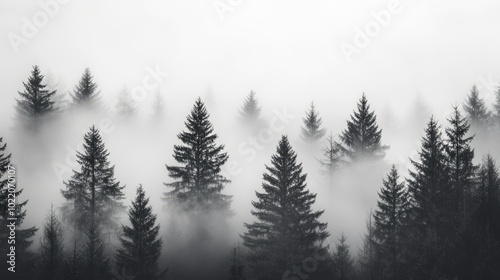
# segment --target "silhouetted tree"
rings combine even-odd
[[[67,201],[63,207],[64,219],[70,222],[81,232],[85,232],[91,220],[94,220],[97,226],[103,226],[109,229],[114,229],[116,226],[116,214],[124,208],[121,202],[124,196],[122,191],[124,187],[114,178],[114,166],[110,166],[108,159],[109,153],[107,150],[98,130],[93,125],[89,132],[84,135],[83,153],[77,152],[77,161],[81,167],[79,171],[74,170],[71,179],[64,183],[66,188],[60,192]]]
[[[85,269],[84,265],[84,261],[81,250],[78,244],[78,240],[75,238],[72,243],[73,245],[71,251],[66,254],[65,259],[63,265],[63,271],[64,279],[71,280],[84,280],[84,269]]]
[[[411,230],[408,231],[407,244],[409,255],[407,261],[412,264],[413,271],[407,273],[418,279],[434,277],[443,277],[443,256],[447,245],[445,239],[450,232],[450,215],[448,211],[449,199],[451,191],[449,181],[448,161],[446,156],[445,147],[438,124],[432,116],[429,122],[423,138],[418,161],[411,160],[413,167],[409,172],[408,186],[410,195],[410,216]]]
[[[1,265],[0,275],[2,279],[12,279],[9,277],[18,276],[13,279],[27,279],[32,277],[33,254],[28,249],[33,242],[29,239],[33,237],[38,229],[34,227],[26,229],[19,229],[27,215],[24,209],[29,201],[18,202],[23,190],[18,188],[16,174],[17,170],[11,163],[11,154],[5,154],[7,144],[2,144],[3,138],[0,137],[0,255],[5,257],[11,253],[10,247],[14,245],[16,262],[15,267],[15,275],[7,269],[11,266],[4,260]],[[15,243],[9,242],[10,230],[7,226],[12,224],[14,222],[16,235]],[[12,199],[14,199],[15,207],[11,207]]]
[[[79,82],[74,89],[72,97],[73,101],[73,105],[80,107],[87,107],[94,108],[98,105],[97,103],[100,98],[100,92],[97,88],[97,84],[94,82],[94,78],[89,68],[86,68],[83,73],[81,78]]]
[[[246,120],[254,120],[258,119],[260,115],[261,109],[256,98],[255,97],[255,92],[251,91],[247,97],[246,97],[242,106],[240,110],[240,114],[243,119]]]
[[[152,211],[152,206],[149,205],[149,198],[147,198],[144,190],[141,184],[137,190],[135,201],[133,201],[128,214],[131,226],[122,226],[123,234],[120,238],[121,248],[117,250],[116,259],[117,266],[120,271],[124,270],[129,275],[135,276],[136,280],[151,280],[156,278],[158,273],[158,259],[160,255],[162,242],[158,237],[159,233],[159,225],[155,225],[156,221],[156,216]]]
[[[322,122],[321,118],[315,107],[313,102],[311,102],[310,109],[306,112],[306,116],[303,118],[304,126],[302,127],[301,134],[303,140],[307,142],[312,144],[320,140],[324,137],[325,133],[325,129],[321,128]]]
[[[360,269],[360,279],[369,280],[382,279],[383,275],[382,270],[383,266],[379,257],[378,252],[378,245],[376,241],[374,224],[372,220],[373,213],[370,210],[370,214],[366,223],[367,231],[363,239],[363,247],[360,253],[359,259]]]
[[[166,105],[165,102],[163,95],[158,91],[157,91],[154,97],[153,103],[152,105],[153,113],[153,117],[158,119],[159,118],[163,117],[165,110]]]
[[[209,120],[209,115],[203,103],[199,97],[185,123],[187,130],[180,133],[177,137],[182,141],[183,145],[175,145],[173,157],[182,166],[166,166],[170,178],[178,181],[164,184],[174,190],[163,194],[165,199],[172,202],[183,210],[191,212],[211,213],[209,212],[225,213],[230,214],[230,209],[231,197],[221,193],[225,186],[230,181],[221,174],[221,166],[227,161],[228,157],[227,153],[223,152],[224,145],[216,145],[217,136],[214,132],[213,127]]]
[[[351,119],[347,121],[347,129],[343,131],[340,137],[342,144],[342,151],[352,163],[364,159],[375,159],[384,157],[385,151],[388,147],[381,144],[382,131],[378,127],[375,113],[371,111],[365,93],[357,104],[357,110],[351,115]]]
[[[488,125],[489,117],[490,113],[489,113],[484,101],[479,95],[479,91],[475,84],[472,87],[463,107],[467,114],[467,117],[470,123],[476,128],[484,128]]]
[[[248,231],[242,236],[245,245],[249,250],[249,264],[258,279],[266,280],[271,279],[281,279],[291,268],[292,264],[299,264],[316,249],[321,249],[322,243],[330,234],[326,231],[327,224],[317,221],[324,211],[312,211],[312,207],[317,195],[309,192],[306,185],[306,174],[302,174],[302,165],[296,162],[297,157],[286,136],[283,136],[278,145],[276,154],[271,157],[271,166],[266,166],[267,171],[263,176],[263,193],[256,192],[258,201],[251,202],[255,209],[251,211],[258,221],[245,225]]]
[[[228,271],[229,277],[228,275],[228,280],[242,280],[246,279],[244,273],[244,268],[245,268],[244,264],[242,260],[239,246],[235,245],[232,249],[231,252],[230,263]]]
[[[111,277],[111,272],[108,258],[104,255],[104,244],[103,240],[101,236],[101,231],[96,223],[92,219],[85,234],[85,245],[82,252],[83,264],[84,269],[83,274],[84,275],[83,279],[88,280],[109,280]]]
[[[347,237],[342,233],[341,237],[336,245],[336,249],[334,253],[332,258],[333,266],[334,279],[342,280],[346,280],[351,279],[353,272],[353,260],[351,256],[349,246],[347,243]]]
[[[378,256],[383,263],[384,269],[384,279],[400,279],[404,277],[400,269],[402,265],[401,255],[403,248],[402,242],[404,231],[403,227],[406,214],[408,210],[408,197],[404,182],[400,182],[399,174],[395,166],[393,165],[390,172],[383,181],[383,186],[379,192],[378,207],[374,214],[375,227],[374,234],[376,238],[378,246],[377,245]]]
[[[24,92],[18,92],[20,98],[16,100],[16,117],[18,122],[25,128],[37,131],[44,120],[46,120],[48,116],[56,111],[54,104],[53,97],[57,91],[50,91],[45,88],[47,87],[43,82],[44,76],[42,75],[38,66],[33,66],[33,69],[27,83],[23,82],[24,88]]]
[[[323,173],[329,175],[331,181],[334,172],[339,169],[343,162],[343,158],[342,149],[340,145],[334,138],[331,133],[327,138],[327,144],[323,151],[323,157],[319,161],[321,165],[324,168]]]
[[[49,214],[45,220],[43,236],[40,242],[40,245],[35,266],[36,269],[37,279],[52,280],[63,279],[62,271],[64,258],[63,249],[63,234],[61,226],[54,209],[52,205]]]
[[[118,96],[117,102],[115,106],[115,110],[117,114],[120,118],[127,118],[133,115],[137,112],[137,102],[134,101],[131,95],[131,94],[130,90],[126,87],[124,87]]]
[[[500,129],[500,86],[499,86],[496,91],[495,94],[496,97],[493,109],[493,116],[492,114],[493,121],[493,125],[496,129]]]

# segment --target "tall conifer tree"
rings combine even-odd
[[[86,107],[95,108],[100,98],[100,91],[96,88],[99,86],[95,83],[94,78],[89,68],[86,68],[83,73],[81,78],[78,84],[76,85],[72,95],[73,105],[79,107],[83,106]]]
[[[342,144],[342,148],[343,152],[352,163],[363,159],[375,159],[383,157],[385,154],[385,150],[389,147],[381,145],[382,130],[378,128],[376,114],[372,111],[371,111],[365,93],[357,104],[357,110],[351,115],[351,119],[347,121],[347,129],[343,131],[340,137]]]
[[[326,231],[327,224],[317,221],[324,211],[312,211],[312,205],[316,199],[316,195],[309,192],[306,185],[306,175],[302,171],[302,164],[297,163],[297,156],[290,145],[287,137],[283,136],[278,144],[277,151],[271,158],[271,166],[266,166],[267,171],[263,176],[263,192],[256,192],[257,201],[252,202],[253,207],[252,214],[257,218],[256,222],[245,224],[247,231],[243,236],[244,244],[250,251],[249,264],[259,280],[282,279],[284,273],[294,264],[300,263],[316,249],[321,249],[322,243],[330,234]]]
[[[347,243],[347,238],[342,232],[342,234],[338,241],[336,245],[336,249],[333,255],[332,262],[333,260],[333,267],[334,279],[343,280],[347,280],[351,279],[353,272],[353,260],[350,253],[350,249]]]
[[[479,91],[476,85],[473,85],[463,107],[467,114],[467,117],[470,123],[476,128],[484,128],[488,125],[489,117],[490,113],[489,113],[484,101],[479,95]]]
[[[320,116],[315,107],[312,101],[310,107],[306,114],[306,115],[303,119],[304,126],[302,127],[301,134],[303,140],[311,144],[315,143],[323,138],[325,134],[325,129],[321,128],[322,120]]]
[[[54,280],[63,279],[63,264],[64,260],[63,247],[63,233],[61,225],[56,215],[56,213],[52,205],[50,211],[45,221],[43,236],[41,240],[36,262],[35,266],[37,274],[37,279],[46,280]]]
[[[260,115],[261,109],[255,96],[255,92],[251,91],[245,99],[243,104],[240,110],[240,114],[243,119],[245,120],[252,121],[258,119]]]

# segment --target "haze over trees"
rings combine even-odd
[[[72,97],[73,101],[72,103],[74,107],[81,108],[94,108],[99,104],[100,96],[100,92],[97,87],[98,87],[91,72],[89,68],[86,68],[83,73],[78,83],[75,87],[73,91]]]
[[[306,115],[303,119],[304,124],[301,131],[301,136],[303,140],[311,144],[313,144],[317,142],[323,138],[326,132],[326,130],[320,126],[322,126],[322,120],[319,114],[315,108],[314,104],[312,101],[310,107],[306,114]]]
[[[260,115],[261,109],[255,96],[255,92],[251,91],[246,97],[240,110],[240,116],[244,119],[242,120],[250,121],[254,121],[258,119]]]

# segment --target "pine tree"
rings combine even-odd
[[[73,101],[73,105],[80,107],[84,106],[85,107],[95,108],[100,98],[100,92],[97,88],[97,84],[94,82],[94,78],[89,68],[86,68],[83,73],[81,78],[79,82],[74,89],[72,97]]]
[[[20,202],[15,202],[15,208],[9,207],[9,199],[12,199],[12,194],[14,194],[15,200],[18,201],[22,193],[22,189],[17,189],[16,168],[10,163],[11,155],[5,153],[7,145],[2,143],[4,138],[0,137],[0,256],[7,256],[10,252],[10,247],[14,244],[16,249],[15,253],[16,257],[16,276],[21,277],[17,279],[29,278],[33,261],[33,256],[28,250],[33,241],[29,239],[33,237],[38,229],[34,227],[26,229],[19,229],[27,215],[24,209],[29,201]],[[13,219],[16,226],[16,235],[15,244],[8,243],[10,232],[8,227],[13,221],[9,219]],[[2,279],[9,279],[6,277],[12,277],[12,272],[8,271],[8,265],[6,261],[1,264],[0,275]]]
[[[166,108],[164,97],[160,94],[159,90],[158,92],[156,92],[152,106],[153,112],[153,117],[157,119],[162,118],[165,112],[165,106]]]
[[[255,97],[255,92],[251,91],[247,97],[246,97],[242,106],[240,110],[240,114],[243,119],[246,120],[252,121],[258,119],[261,111],[261,109],[256,98]]]
[[[53,97],[56,93],[56,91],[50,91],[46,89],[46,86],[43,82],[44,76],[42,75],[38,66],[33,66],[33,69],[27,83],[23,82],[24,88],[24,92],[18,92],[20,99],[16,99],[16,117],[19,122],[24,128],[31,129],[38,132],[39,127],[46,118],[56,111],[54,104]]]
[[[284,273],[294,264],[300,263],[316,249],[321,249],[322,243],[330,234],[326,231],[327,224],[317,221],[324,211],[313,211],[311,208],[317,196],[309,192],[306,183],[306,174],[302,174],[302,164],[296,163],[297,156],[290,145],[287,137],[283,136],[278,145],[276,154],[271,157],[271,166],[266,166],[267,171],[263,176],[263,193],[256,192],[257,200],[251,203],[255,209],[251,213],[259,220],[250,224],[244,223],[248,231],[243,235],[244,245],[250,250],[249,259],[249,264],[258,278],[263,280],[272,279],[281,279]]]
[[[137,108],[138,104],[133,99],[130,91],[128,88],[124,87],[122,91],[119,94],[117,102],[115,108],[115,110],[117,114],[120,118],[127,118],[133,115],[137,112]]]
[[[370,211],[366,225],[367,231],[363,239],[363,247],[360,253],[359,259],[361,274],[361,279],[372,280],[378,279],[382,279],[382,266],[378,252],[378,245],[376,241],[374,224],[372,218],[373,214],[374,213]]]
[[[439,126],[435,120],[431,118],[425,131],[426,135],[423,139],[418,161],[411,160],[414,169],[409,171],[408,188],[410,196],[410,215],[409,219],[410,227],[407,247],[411,258],[408,262],[412,263],[413,273],[417,274],[417,279],[442,276],[442,255],[445,251],[445,244],[444,239],[450,232],[448,206],[450,202],[449,172],[445,149]]]
[[[231,252],[230,265],[228,270],[229,274],[228,280],[242,280],[246,279],[244,273],[244,267],[245,267],[241,258],[240,247],[235,245],[232,249]]]
[[[343,280],[351,279],[353,271],[353,260],[351,256],[349,246],[347,243],[347,237],[342,233],[341,238],[340,236],[339,241],[336,245],[336,250],[332,257],[333,265],[333,270],[335,277],[334,279]]]
[[[117,268],[121,271],[123,270],[128,274],[142,280],[153,279],[157,276],[157,264],[161,251],[162,240],[158,238],[159,232],[159,225],[155,225],[157,216],[152,213],[152,206],[149,205],[149,201],[141,184],[136,193],[135,201],[133,201],[128,214],[131,226],[122,226],[124,236],[120,237],[121,247],[117,252],[116,257]]]
[[[334,138],[331,133],[327,138],[327,144],[323,151],[323,156],[321,160],[319,160],[320,164],[324,168],[323,173],[329,175],[331,182],[334,172],[338,170],[343,162],[342,157],[343,159],[342,149],[340,145]]]
[[[85,233],[85,244],[82,255],[84,272],[83,273],[83,279],[88,280],[107,280],[111,278],[111,274],[109,262],[104,253],[104,244],[103,240],[101,236],[101,231],[98,225],[91,219],[90,225]]]
[[[386,272],[385,279],[400,279],[403,277],[400,270],[401,264],[401,260],[403,229],[405,216],[408,209],[408,198],[404,182],[400,182],[399,174],[395,166],[393,165],[390,172],[383,181],[383,186],[379,193],[378,207],[374,214],[375,227],[374,234],[378,244],[377,248],[384,264]]]
[[[124,187],[114,178],[114,166],[110,166],[108,159],[109,153],[107,150],[98,130],[93,125],[89,132],[85,134],[84,138],[83,153],[77,152],[77,161],[80,166],[80,171],[74,170],[71,178],[66,182],[64,182],[66,189],[60,191],[67,201],[63,208],[63,212],[65,220],[70,222],[81,232],[85,232],[89,224],[89,220],[94,220],[99,227],[104,225],[109,229],[115,228],[116,224],[116,214],[124,208],[121,202],[124,195],[122,191]]]
[[[463,107],[467,114],[467,118],[474,128],[485,128],[488,124],[489,117],[490,113],[489,113],[484,101],[479,95],[479,91],[475,84],[472,87]]]
[[[477,170],[477,167],[473,164],[474,152],[470,144],[474,138],[473,136],[469,137],[467,135],[470,127],[466,119],[462,117],[458,108],[454,107],[453,116],[447,120],[451,126],[446,129],[445,151],[447,155],[450,173],[450,182],[452,190],[455,196],[454,199],[455,204],[452,210],[462,221],[468,211],[467,206],[471,197]]]
[[[312,144],[318,141],[324,137],[325,133],[325,129],[321,128],[322,122],[321,118],[316,110],[313,102],[311,102],[310,109],[306,112],[306,116],[303,119],[304,125],[301,132],[302,139],[307,142]]]
[[[500,178],[497,166],[491,155],[487,155],[483,160],[483,163],[479,172],[479,186],[475,194],[478,206],[476,217],[478,219],[481,230],[490,237],[500,241]]]
[[[76,238],[73,242],[72,250],[68,253],[66,255],[63,265],[63,271],[64,279],[71,280],[84,280],[84,266],[82,253],[78,246],[78,241]]]
[[[51,205],[50,213],[46,219],[44,226],[44,232],[40,244],[37,260],[35,266],[38,279],[51,280],[63,279],[62,271],[62,267],[64,259],[63,250],[63,234],[61,225],[57,217],[53,206]]]
[[[352,163],[364,159],[375,159],[384,157],[385,151],[388,147],[381,144],[382,131],[378,127],[375,113],[371,111],[365,94],[364,93],[357,105],[357,110],[351,116],[351,120],[347,121],[347,129],[343,131],[340,137],[342,144],[342,151]]]
[[[183,145],[175,145],[173,158],[182,166],[166,166],[170,177],[176,181],[164,184],[174,190],[164,194],[164,199],[172,202],[186,212],[214,213],[230,213],[231,196],[221,194],[226,184],[231,182],[221,174],[221,166],[227,161],[228,157],[227,153],[223,152],[224,145],[216,145],[217,136],[214,132],[213,127],[209,120],[209,115],[203,103],[199,97],[185,123],[187,130],[180,133],[177,137],[182,141]]]
[[[56,107],[58,112],[63,112],[68,109],[68,108],[70,104],[70,97],[67,93],[67,91],[65,87],[53,74],[50,73],[46,75],[44,80],[48,91],[51,92],[55,91],[56,92],[52,99],[54,102],[54,107]]]

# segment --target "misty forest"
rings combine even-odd
[[[0,137],[0,248],[3,261],[11,252],[9,223],[15,222],[15,264],[2,261],[1,279],[88,280],[113,279],[259,279],[500,279],[500,187],[498,138],[500,134],[500,89],[494,102],[485,102],[476,84],[463,89],[462,100],[450,106],[445,115],[435,114],[421,101],[416,101],[410,116],[415,119],[399,126],[370,105],[370,93],[360,93],[344,119],[333,120],[341,129],[332,128],[325,124],[336,104],[304,103],[297,117],[285,109],[271,111],[272,105],[260,101],[259,93],[250,89],[238,96],[240,104],[232,108],[216,95],[203,93],[173,115],[168,112],[176,107],[175,94],[169,99],[160,90],[150,93],[145,117],[139,117],[137,96],[125,87],[114,102],[106,101],[94,74],[88,67],[71,88],[64,88],[56,79],[45,76],[42,67],[34,65],[19,84],[10,128]],[[393,146],[416,140],[415,151],[394,162],[387,158]]]

